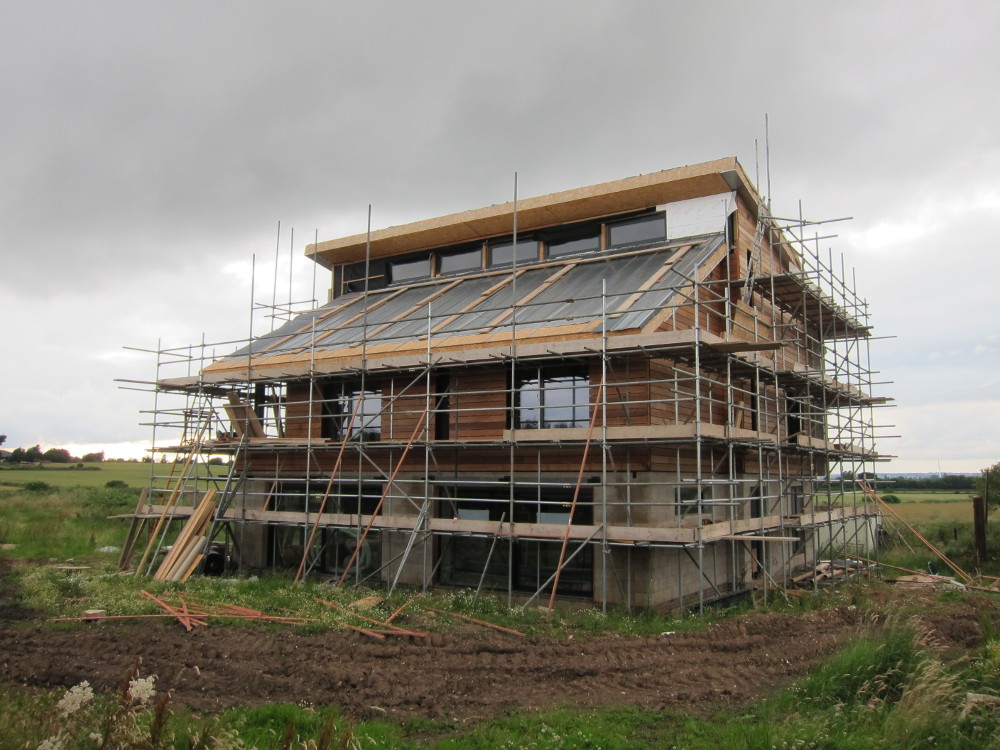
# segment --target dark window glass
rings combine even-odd
[[[343,266],[344,292],[361,292],[365,290],[365,275],[366,267],[364,262],[360,262]],[[367,289],[372,290],[384,288],[387,284],[387,265],[385,260],[372,260],[368,267]]]
[[[482,257],[481,248],[476,248],[456,253],[442,254],[439,257],[439,273],[445,274],[478,269],[482,267]]]
[[[519,539],[512,548],[494,544],[490,538],[450,536],[442,539],[439,556],[439,579],[441,583],[458,586],[506,589],[508,582],[518,591],[536,591],[551,578],[560,562],[561,544],[557,542]],[[485,486],[441,487],[437,517],[496,523],[510,520],[510,488]],[[556,486],[524,487],[513,487],[515,521],[521,523],[545,523],[566,524],[574,491],[572,487]],[[593,552],[589,544],[570,560],[565,560],[560,579],[559,592],[565,595],[591,595],[593,590]],[[581,488],[573,518],[573,525],[593,524],[593,491],[587,487]],[[544,590],[550,590],[551,583]]]
[[[514,426],[520,429],[536,429],[578,427],[586,427],[589,422],[589,379],[584,371],[568,371],[564,369],[548,371],[544,368],[532,368],[519,373],[514,394],[515,404]]]
[[[547,243],[548,249],[548,255],[550,258],[582,252],[595,251],[600,248],[600,242],[599,233],[594,235],[569,239],[555,240]]]
[[[437,375],[435,387],[436,393],[434,397],[434,438],[440,440],[447,440],[450,436],[451,407],[450,386],[450,378],[447,374]]]
[[[626,221],[610,224],[608,228],[610,246],[619,246],[637,244],[656,241],[664,241],[666,236],[665,214],[659,213]]]
[[[490,245],[490,265],[495,266],[512,264],[514,256],[514,246],[512,242],[500,242]],[[538,260],[538,250],[537,241],[533,239],[519,239],[517,245],[517,263],[532,262]]]
[[[430,277],[431,273],[430,257],[401,262],[396,262],[391,264],[391,275],[393,283],[407,280]]]
[[[350,439],[370,441],[381,439],[381,398],[380,391],[363,391],[351,390],[345,383],[325,383],[322,387],[321,437],[334,440],[343,440],[345,430],[350,422],[359,399],[361,403],[350,429]]]

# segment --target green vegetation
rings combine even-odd
[[[5,548],[5,555],[21,558],[44,558],[100,560],[115,556],[110,553],[100,553],[101,548],[120,545],[126,529],[123,525],[108,522],[107,516],[131,512],[135,508],[139,492],[138,488],[76,487],[61,489],[51,487],[47,481],[31,480],[22,489],[0,488],[0,544],[14,546]]]
[[[877,588],[858,584],[817,592],[800,591],[771,605],[791,615],[828,606],[870,609],[872,628],[806,677],[768,700],[703,716],[639,707],[521,712],[469,726],[458,720],[367,721],[354,723],[332,706],[276,704],[231,710],[212,716],[197,716],[172,707],[164,694],[141,699],[129,692],[140,674],[123,683],[122,694],[90,696],[87,685],[43,694],[0,682],[0,750],[35,748],[322,748],[748,748],[901,749],[931,747],[1000,749],[1000,713],[977,695],[1000,695],[1000,645],[989,602],[972,592],[952,591],[940,594],[942,604],[956,600],[981,614],[982,645],[956,658],[942,656],[917,620],[899,612],[887,618],[877,605]],[[17,546],[0,554],[22,558],[53,560],[53,565],[18,563],[13,576],[23,605],[53,616],[76,616],[82,608],[106,609],[111,614],[154,614],[159,608],[138,593],[140,588],[166,595],[182,590],[191,599],[221,602],[312,619],[306,629],[340,628],[355,616],[319,603],[316,598],[347,604],[367,592],[334,589],[315,579],[295,586],[289,576],[194,578],[183,586],[118,575],[114,569],[115,554],[98,551],[121,543],[127,527],[105,518],[134,508],[140,483],[113,472],[107,462],[91,473],[101,480],[90,486],[58,487],[43,472],[77,473],[67,469],[3,470],[29,478],[0,490],[0,542]],[[409,600],[406,617],[426,629],[449,629],[450,619],[430,612],[432,608],[483,619],[545,637],[610,632],[639,636],[703,627],[727,612],[685,617],[591,609],[558,611],[549,619],[537,607],[509,609],[497,598],[475,596],[472,592],[419,596],[400,590],[364,613],[382,620]],[[920,531],[965,569],[973,572],[971,522],[922,523]],[[894,529],[883,561],[924,571],[934,555],[910,536]],[[968,495],[899,491],[898,513],[920,508],[969,510]],[[989,548],[1000,558],[1000,522],[990,525]],[[263,627],[232,620],[227,627]],[[997,574],[1000,563],[993,563],[982,572]],[[148,464],[120,464],[148,472]]]
[[[22,487],[29,481],[43,481],[54,487],[65,488],[80,486],[102,486],[111,481],[121,481],[131,487],[138,488],[149,484],[152,470],[157,476],[169,474],[169,466],[157,464],[153,468],[150,463],[119,461],[107,461],[99,463],[55,464],[41,464],[37,465],[25,464],[0,464],[0,492],[6,487]],[[197,465],[197,470],[200,475],[210,475],[215,476],[226,473],[228,466],[213,463]]]
[[[980,496],[986,498],[989,505],[994,506],[1000,505],[1000,461],[988,467],[983,469],[978,477],[975,478],[975,492]]]
[[[977,573],[990,576],[1000,576],[1000,522],[991,522],[987,528],[987,547],[991,558],[981,567],[974,558],[973,527],[971,521],[961,522],[933,522],[917,524],[920,533],[963,570],[973,575]],[[952,572],[933,553],[911,534],[887,520],[887,527],[890,531],[888,548],[881,554],[881,560],[887,564],[924,572],[934,571],[942,575],[953,576]],[[906,573],[889,570],[886,576],[893,578]]]
[[[950,490],[898,490],[891,494],[899,499],[899,503],[890,503],[893,511],[909,523],[921,525],[931,523],[955,524],[972,523],[972,504],[969,492]]]
[[[904,477],[894,477],[885,484],[879,484],[885,491],[914,490],[921,491],[944,490],[958,490],[970,492],[974,489],[975,475],[948,475],[939,477],[908,478]]]

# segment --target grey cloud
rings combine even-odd
[[[763,114],[769,113],[775,209],[795,213],[799,197],[814,219],[853,214],[861,230],[903,216],[915,200],[926,204],[989,187],[999,162],[1000,103],[993,94],[1000,58],[994,40],[1000,7],[974,2],[841,3],[834,6],[781,1],[763,6],[731,1],[708,4],[629,2],[384,3],[356,4],[234,2],[149,4],[101,1],[7,4],[0,27],[0,165],[0,291],[9,307],[8,326],[87,320],[88,332],[73,334],[74,352],[115,350],[119,345],[237,336],[245,331],[248,285],[219,269],[255,254],[266,277],[273,254],[275,223],[282,220],[282,270],[293,225],[298,253],[318,228],[321,239],[363,231],[369,202],[376,227],[509,200],[516,170],[522,197],[734,154],[755,174],[754,139],[764,140]],[[53,350],[26,336],[15,343],[32,374],[0,373],[0,392],[10,392],[27,376],[57,392],[67,383],[39,375],[64,367]],[[83,405],[39,397],[34,414],[20,406],[16,422],[71,420],[95,440],[105,439]],[[907,299],[888,283],[879,255],[854,247],[860,283],[874,300],[900,306]],[[992,244],[992,228],[977,221],[940,228],[943,237],[962,237],[952,253],[987,270],[993,262],[967,250]],[[102,390],[114,363],[83,364],[76,375]],[[299,255],[295,297],[308,294],[311,270]],[[913,295],[934,293],[929,279],[912,274]],[[885,320],[909,336],[907,316],[890,311]],[[909,252],[933,264],[934,249],[916,245]],[[258,299],[270,298],[270,278],[258,286]],[[13,408],[0,403],[0,419],[10,422]],[[136,420],[130,403],[119,421]]]

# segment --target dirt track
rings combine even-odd
[[[104,690],[117,683],[135,659],[142,658],[142,672],[158,675],[158,688],[172,690],[175,701],[199,710],[277,701],[342,704],[355,717],[383,711],[392,716],[474,720],[494,716],[508,708],[626,704],[696,710],[699,704],[746,702],[773,687],[788,683],[857,630],[850,613],[836,611],[806,617],[764,615],[718,625],[705,632],[643,638],[604,637],[566,640],[523,638],[478,629],[435,635],[423,640],[384,642],[338,632],[312,636],[261,628],[207,627],[188,633],[175,623],[143,621],[95,624],[64,631],[41,625],[0,626],[0,678],[39,687],[69,686],[85,679]]]
[[[174,621],[137,620],[86,624],[58,630],[9,604],[0,607],[0,679],[41,688],[73,685],[86,678],[98,689],[111,689],[135,660],[142,658],[142,674],[157,674],[159,690],[172,690],[175,702],[201,711],[279,701],[342,705],[353,717],[384,716],[474,721],[492,717],[514,707],[537,708],[624,704],[704,713],[731,703],[746,703],[786,685],[859,632],[864,615],[846,607],[798,616],[762,613],[722,622],[703,632],[636,638],[608,636],[556,640],[539,637],[522,638],[472,626],[420,640],[375,641],[358,634],[335,632],[303,635],[290,628],[211,626],[187,632]],[[979,637],[975,611],[943,626],[960,639]]]

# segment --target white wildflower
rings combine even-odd
[[[41,742],[36,750],[62,750],[63,746],[61,741],[57,736],[53,736],[46,739]]]
[[[130,681],[128,689],[128,694],[131,699],[139,702],[144,703],[154,696],[156,693],[154,686],[155,676],[151,676],[147,678],[140,678]]]
[[[88,681],[84,681],[67,691],[57,704],[57,708],[59,709],[63,716],[67,716],[75,712],[94,698],[94,693]]]

